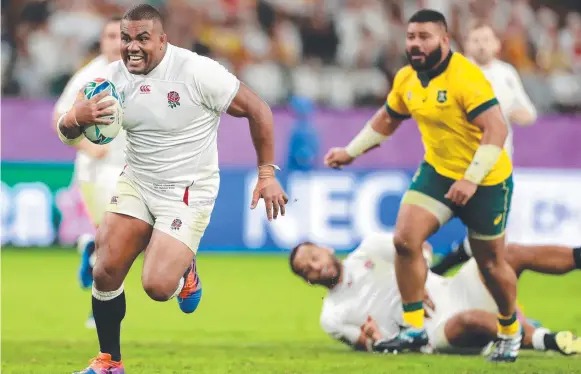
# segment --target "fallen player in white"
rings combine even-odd
[[[400,294],[396,283],[394,263],[395,251],[392,234],[381,233],[368,236],[344,261],[338,260],[332,249],[319,246],[309,242],[300,244],[291,251],[290,264],[292,271],[310,284],[324,286],[330,290],[324,300],[320,321],[323,330],[331,336],[359,350],[383,352],[382,342],[397,334],[402,323]],[[496,304],[484,285],[475,260],[471,258],[453,277],[445,278],[429,272],[425,286],[426,326],[430,344],[425,350],[449,351],[482,349],[497,337],[497,312]],[[509,244],[506,256],[507,260],[518,276],[525,270],[549,274],[562,274],[581,268],[581,253],[579,249],[557,246],[524,246]],[[545,328],[536,328],[523,321],[523,347],[541,351],[552,350],[568,355],[581,353],[581,339],[567,331],[553,333]],[[424,249],[426,255],[431,255],[431,247],[425,242]]]

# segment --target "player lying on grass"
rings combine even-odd
[[[401,314],[401,299],[395,276],[394,258],[396,254],[392,234],[371,234],[344,261],[340,261],[330,249],[308,242],[300,244],[291,251],[290,264],[292,271],[309,283],[330,289],[324,301],[320,321],[323,330],[333,337],[357,349],[383,352],[383,344],[399,332],[403,322]],[[475,260],[471,259],[450,279],[428,272],[425,290],[426,327],[429,340],[428,350],[448,351],[452,348],[481,348],[497,338],[497,306],[485,286]],[[525,269],[546,274],[562,274],[581,268],[581,248],[571,248],[556,246],[523,246],[510,244],[505,257],[518,277]],[[581,339],[566,331],[552,333],[544,328],[536,328],[524,321],[523,326],[523,345],[538,350],[554,350],[566,355],[581,353]],[[424,252],[432,250],[427,241],[424,245]]]

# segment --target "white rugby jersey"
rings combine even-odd
[[[124,111],[123,126],[127,133],[126,164],[125,173],[142,187],[159,196],[172,199],[183,199],[185,189],[189,188],[189,196],[194,198],[213,199],[217,196],[219,181],[217,134],[221,114],[226,111],[237,92],[240,84],[238,79],[217,62],[187,50],[168,44],[166,53],[159,65],[147,75],[130,74],[121,60],[109,65],[107,76],[116,86],[122,98]]]
[[[89,82],[100,75],[109,64],[105,56],[101,55],[94,59],[81,69],[71,78],[57,102],[54,110],[61,115],[70,109],[73,105],[75,101],[77,93]],[[109,143],[109,153],[104,159],[98,160],[93,160],[84,151],[78,151],[76,157],[75,164],[76,168],[82,170],[75,170],[79,175],[88,174],[92,174],[102,165],[113,167],[117,167],[121,170],[124,165],[125,132],[122,129],[116,138]],[[82,181],[92,181],[93,176],[81,177]]]
[[[342,282],[329,291],[323,302],[323,308],[320,318],[320,324],[324,331],[335,339],[342,340],[352,344],[356,343],[361,333],[360,327],[366,320],[369,315],[375,320],[384,337],[389,338],[399,332],[399,326],[403,324],[402,315],[402,303],[396,280],[394,263],[396,254],[392,234],[384,233],[378,233],[369,236],[363,240],[359,247],[348,256],[343,262],[343,275]],[[436,304],[436,299],[441,299],[446,282],[444,278],[429,272],[426,284],[426,288],[432,299]],[[426,326],[429,330],[430,320],[426,319]]]
[[[511,124],[509,120],[509,115],[511,111],[518,107],[522,107],[528,111],[536,118],[537,111],[525,91],[517,71],[513,66],[505,62],[498,60],[493,60],[489,65],[481,68],[487,78],[491,84],[498,100],[508,126],[509,133],[505,144],[505,148],[512,159],[513,151],[513,132]]]

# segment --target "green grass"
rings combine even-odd
[[[128,373],[286,374],[295,373],[308,374],[428,373],[581,373],[581,357],[566,358],[558,355],[525,352],[514,366],[497,366],[485,363],[482,357],[401,355],[389,356],[355,353],[329,339],[318,327],[318,318],[323,290],[308,287],[289,273],[286,257],[277,256],[241,256],[205,254],[200,255],[200,270],[204,285],[204,296],[199,310],[188,316],[182,314],[174,301],[159,304],[148,299],[140,285],[141,261],[136,263],[126,283],[128,310],[123,326],[122,339],[125,366]],[[95,331],[84,329],[83,324],[90,308],[90,293],[81,291],[76,282],[77,255],[71,250],[23,250],[9,249],[2,252],[2,373],[69,373],[84,366],[98,350]],[[548,277],[526,274],[520,282],[519,297],[529,315],[539,319],[552,329],[572,329],[581,332],[581,274],[577,273],[562,277]]]

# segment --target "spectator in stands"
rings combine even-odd
[[[562,29],[559,36],[559,43],[560,47],[573,70],[577,73],[581,73],[581,14],[577,12],[571,12],[567,14],[566,19],[565,28]]]
[[[454,49],[460,51],[467,21],[473,18],[489,20],[503,40],[502,58],[515,65],[535,103],[541,110],[551,107],[546,88],[551,87],[562,98],[576,96],[575,82],[581,71],[581,15],[570,10],[579,4],[574,0],[207,0],[140,0],[165,9],[168,19],[167,32],[171,43],[217,59],[230,70],[237,74],[271,104],[283,104],[291,94],[302,96],[333,107],[346,107],[381,103],[397,70],[406,63],[404,45],[407,17],[421,7],[435,8],[447,15]],[[139,0],[20,0],[2,2],[2,89],[4,94],[20,94],[28,96],[50,96],[58,93],[60,82],[87,61],[104,19],[118,13]],[[536,15],[534,10],[540,4],[546,4]],[[561,17],[565,21],[563,29],[558,27]]]
[[[525,20],[523,15],[519,13],[519,8],[515,5],[512,8],[510,17],[506,28],[501,39],[503,40],[502,57],[511,64],[518,70],[527,72],[535,69],[535,62],[531,57],[529,40],[527,30],[525,26]]]

